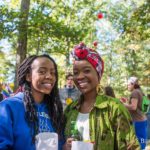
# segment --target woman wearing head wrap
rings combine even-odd
[[[128,89],[131,93],[131,95],[129,100],[129,104],[127,103],[123,103],[129,111],[132,117],[135,129],[136,134],[141,145],[141,148],[144,149],[145,149],[146,143],[147,127],[147,120],[146,116],[142,111],[142,102],[143,94],[140,87],[138,83],[138,78],[136,77],[130,77],[128,81]]]
[[[125,150],[129,149],[140,150],[140,147],[135,135],[130,116],[128,112],[123,105],[116,101],[112,98],[104,95],[100,95],[97,89],[104,70],[104,63],[102,59],[99,54],[95,51],[87,47],[82,43],[75,47],[72,53],[74,59],[73,68],[74,77],[74,81],[76,85],[82,94],[79,100],[74,102],[67,107],[65,111],[65,117],[66,121],[65,126],[65,131],[66,143],[64,147],[65,150],[70,150],[72,146],[72,141],[75,140],[75,136],[72,138],[72,130],[78,130],[74,132],[76,133],[78,132],[78,137],[81,138],[77,140],[88,141],[94,143],[94,150]],[[74,122],[74,129],[72,127]]]

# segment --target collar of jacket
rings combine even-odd
[[[105,95],[97,95],[95,104],[94,105],[95,108],[102,109],[107,107],[110,99],[112,100],[112,99],[116,101],[120,101],[116,99]],[[72,104],[70,107],[73,109],[79,109],[80,106],[82,102],[81,100],[77,101],[76,101],[73,103]]]

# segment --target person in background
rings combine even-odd
[[[7,84],[3,83],[2,86],[2,92],[1,92],[3,96],[3,99],[5,99],[11,96],[10,95],[10,94],[8,90],[7,89]]]
[[[9,84],[5,84],[5,88],[11,96],[12,92],[13,93],[12,89],[11,89]]]
[[[65,107],[74,101],[79,99],[80,95],[80,94],[79,90],[75,87],[73,79],[73,75],[70,73],[66,75],[66,83],[65,87],[59,90],[60,99],[61,99],[63,106],[64,110],[65,108]]]
[[[136,135],[140,143],[142,149],[145,149],[147,137],[147,119],[146,115],[142,112],[142,102],[143,94],[141,90],[140,85],[138,83],[138,78],[136,77],[130,77],[128,81],[128,89],[131,93],[129,101],[129,103],[124,103],[122,100],[122,102],[127,109],[129,110],[130,114],[131,114],[135,129]]]
[[[55,61],[48,55],[42,55],[38,56],[36,55],[32,55],[25,59],[20,66],[18,70],[18,82],[20,87],[23,87],[21,92],[17,93],[16,95],[6,99],[0,103],[0,150],[11,150],[9,149],[18,150],[30,150],[45,149],[45,148],[49,149],[50,143],[46,141],[51,140],[50,133],[58,133],[59,148],[57,149],[61,150],[63,142],[62,128],[63,122],[63,111],[61,102],[59,98],[58,87],[58,76],[57,67]],[[40,144],[44,142],[46,144]],[[55,141],[52,142],[55,144]]]
[[[70,150],[72,146],[72,141],[75,140],[72,135],[72,123],[76,122],[76,129],[78,130],[78,134],[80,138],[80,140],[89,142],[94,143],[94,150],[130,150],[128,149],[140,150],[140,146],[136,137],[132,123],[132,120],[129,113],[125,107],[121,103],[116,101],[112,98],[105,95],[101,95],[98,89],[100,81],[101,80],[104,68],[104,63],[102,59],[98,53],[90,48],[89,48],[83,43],[81,43],[75,47],[72,52],[72,55],[74,59],[73,68],[73,76],[75,84],[82,94],[81,95],[79,100],[72,103],[66,108],[64,113],[65,125],[65,134],[66,142],[64,146],[64,150]]]
[[[115,94],[113,88],[109,86],[106,86],[104,89],[104,94],[111,97],[115,98]]]
[[[149,147],[150,150],[150,107],[149,105],[149,109],[148,113],[146,113],[148,123],[147,130],[147,143]],[[150,94],[147,94],[147,97],[150,102]]]

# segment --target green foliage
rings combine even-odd
[[[10,56],[6,55],[8,54],[1,51],[0,52],[0,65],[1,63],[0,68],[0,82],[7,82],[11,80],[13,80],[14,76],[14,71],[15,65],[13,61],[11,61],[15,59],[14,58]]]
[[[150,9],[150,4],[149,0],[146,0],[139,8],[135,9],[134,13],[131,15],[130,19],[130,23],[126,29],[126,34],[129,33],[132,39],[141,41],[146,40],[150,38],[150,30],[149,26],[150,20],[150,13],[149,15]]]
[[[149,69],[150,63],[150,57],[149,36],[150,30],[149,26],[150,18],[150,5],[149,0],[130,0],[113,2],[109,0],[102,1],[84,0],[77,1],[73,0],[57,0],[53,1],[47,0],[31,0],[28,22],[28,36],[27,55],[34,54],[48,53],[61,59],[57,61],[59,70],[60,86],[63,81],[67,67],[71,67],[69,60],[69,54],[72,48],[81,41],[83,41],[91,47],[94,40],[98,40],[99,44],[98,49],[102,54],[105,61],[105,71],[101,82],[103,86],[110,84],[114,88],[118,96],[125,94],[127,94],[126,89],[126,83],[129,76],[134,75],[140,78],[141,83],[144,87],[146,93],[148,93],[150,85],[150,73]],[[20,10],[19,1],[16,2],[12,0],[10,4],[0,5],[0,39],[5,39],[6,37],[11,44],[14,57],[16,52],[19,22]],[[9,59],[0,51],[1,64],[5,64],[1,70],[0,74],[8,74],[8,68],[13,68],[12,73],[15,70],[14,63],[11,64]],[[97,19],[97,12],[103,12],[104,18],[100,20]],[[106,30],[108,23],[111,27]],[[4,76],[2,77],[6,79],[8,77]]]
[[[125,2],[123,1],[119,1],[116,3],[108,3],[108,5],[103,5],[102,10],[104,12],[107,19],[118,33],[118,36],[116,33],[116,38],[112,38],[112,34],[114,34],[113,29],[106,29],[102,26],[103,30],[101,30],[99,42],[102,45],[100,50],[102,54],[105,61],[105,71],[104,76],[101,82],[102,82],[103,86],[110,85],[115,89],[116,95],[121,96],[119,95],[127,94],[127,80],[129,76],[136,76],[139,78],[140,82],[143,87],[144,93],[148,93],[150,90],[150,68],[149,70],[150,62],[150,58],[149,35],[149,15],[150,3],[145,0],[139,1],[133,0],[129,0]],[[104,39],[107,38],[108,40]]]

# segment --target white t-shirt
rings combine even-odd
[[[89,113],[79,113],[77,118],[76,125],[77,123],[77,128],[82,137],[83,141],[85,141],[90,140],[89,127]]]

